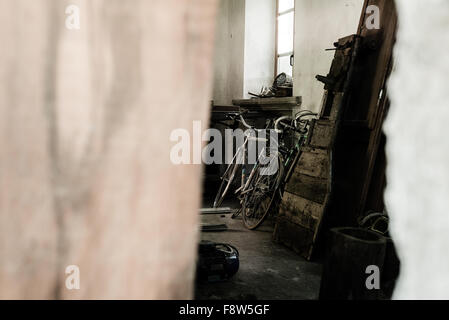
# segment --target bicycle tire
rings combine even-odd
[[[214,200],[213,208],[219,208],[224,200],[231,185],[234,179],[239,165],[237,163],[233,163],[228,166],[228,169],[225,171],[230,175],[228,179],[225,178],[226,174],[222,177],[222,181],[216,196]]]
[[[269,190],[263,191],[261,195],[257,194],[259,191],[257,185],[261,184],[261,180],[270,178],[267,176],[260,175],[260,171],[254,176],[250,183],[253,189],[252,191],[245,196],[242,202],[242,213],[243,223],[246,228],[250,230],[255,230],[261,226],[266,219],[273,206],[274,199],[275,199],[283,178],[284,171],[282,157],[278,156],[279,166],[280,166],[275,178],[272,177],[271,185]],[[267,203],[259,214],[259,211],[263,203]],[[255,219],[250,219],[251,217]]]

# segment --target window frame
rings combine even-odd
[[[294,61],[295,39],[295,18],[296,14],[295,10],[296,8],[296,4],[294,1],[294,7],[283,11],[284,12],[279,12],[279,1],[281,0],[275,0],[276,2],[276,10],[275,15],[276,19],[275,36],[275,56],[274,77],[276,77],[277,76],[279,71],[278,68],[279,63],[279,59],[286,56],[293,57],[292,75],[293,77]],[[293,12],[293,50],[289,52],[281,53],[279,53],[279,17],[286,14],[290,13]]]

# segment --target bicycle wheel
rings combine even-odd
[[[236,175],[237,169],[239,165],[237,163],[233,163],[228,166],[228,167],[225,173],[222,178],[222,181],[214,201],[213,208],[217,208],[220,207]]]
[[[248,190],[250,190],[244,197],[242,204],[242,214],[244,226],[250,230],[255,230],[262,224],[270,212],[284,173],[283,166],[281,158],[277,158],[279,163],[279,169],[275,175],[269,175],[265,174],[267,169],[263,167],[258,167],[256,173],[250,182]]]

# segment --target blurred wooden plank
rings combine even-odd
[[[0,299],[189,299],[193,297],[198,234],[202,166],[178,166],[169,161],[173,144],[169,143],[170,134],[177,128],[191,129],[193,120],[209,122],[216,1],[205,0],[103,1],[72,0],[80,7],[81,30],[68,30],[65,26],[66,2],[58,0],[38,1],[0,1],[0,41],[6,50],[0,50],[0,81],[6,85],[0,87],[0,178]],[[65,268],[70,265],[80,267],[80,290],[67,290]]]

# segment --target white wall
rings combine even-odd
[[[276,19],[276,0],[246,0],[245,19],[245,53],[244,76],[244,94],[245,98],[249,98],[248,91],[255,93],[259,93],[262,86],[269,86],[273,83],[274,73],[275,51]]]
[[[213,100],[216,105],[232,105],[232,99],[249,98],[248,91],[259,93],[262,86],[269,86],[273,83],[274,74],[275,40],[275,16],[276,4],[275,0],[221,0],[218,15],[216,37],[215,70]]]
[[[232,105],[232,99],[243,97],[244,61],[245,31],[245,0],[220,0],[216,30],[215,47],[213,100],[216,105]]]
[[[363,0],[296,0],[295,5],[295,63],[293,75],[294,79],[294,95],[303,96],[303,107],[315,111],[320,111],[323,92],[323,84],[314,79],[317,74],[326,75],[328,74],[335,51],[325,51],[326,48],[332,48],[334,44],[339,38],[356,33],[361,14],[363,4]]]
[[[386,202],[391,221],[392,235],[395,241],[401,261],[401,272],[394,298],[399,299],[449,299],[449,255],[448,251],[449,235],[449,145],[447,120],[449,116],[449,103],[447,75],[449,70],[449,2],[441,0],[418,1],[414,0],[397,0],[400,21],[395,52],[396,66],[388,85],[391,102],[391,108],[385,126],[388,139],[387,148],[388,160]]]
[[[275,0],[221,0],[218,16],[218,22],[216,36],[216,43],[214,89],[213,97],[215,104],[230,105],[233,99],[244,97],[248,99],[248,91],[258,93],[262,86],[270,86],[274,80],[276,4]],[[325,48],[331,48],[334,42],[342,37],[356,33],[362,9],[363,0],[296,0],[295,39],[294,95],[303,96],[303,106],[316,111],[320,110],[323,91],[323,85],[314,78],[318,74],[327,75],[334,55],[333,51],[326,52]]]

